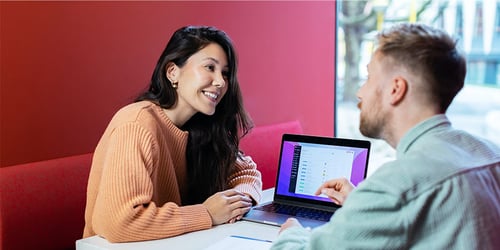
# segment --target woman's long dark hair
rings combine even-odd
[[[196,204],[201,203],[214,193],[227,189],[227,182],[229,175],[233,169],[237,157],[239,157],[239,139],[247,133],[253,125],[251,120],[244,108],[242,97],[237,76],[237,57],[232,42],[226,33],[213,27],[199,26],[188,26],[179,29],[174,33],[160,57],[152,76],[149,89],[137,98],[136,101],[149,100],[168,110],[177,102],[177,93],[172,84],[166,77],[166,65],[172,62],[179,67],[183,67],[188,58],[211,43],[215,43],[221,46],[226,53],[229,68],[228,83],[228,90],[217,106],[214,114],[209,116],[197,112],[181,129],[189,132],[186,155],[188,179],[188,196],[183,198],[183,205]]]

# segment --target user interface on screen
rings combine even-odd
[[[313,143],[288,141],[283,141],[276,191],[276,194],[301,198],[311,198],[320,201],[325,201],[332,202],[324,195],[316,196],[314,193],[325,181],[336,178],[344,177],[349,179],[355,186],[365,178],[369,148],[360,148],[349,146],[330,145]]]

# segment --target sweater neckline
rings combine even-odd
[[[184,135],[184,136],[188,135],[188,131],[185,131],[176,126],[170,119],[167,115],[165,111],[160,105],[153,103],[150,104],[153,105],[155,112],[161,117],[164,122],[165,125],[171,130],[180,135]]]

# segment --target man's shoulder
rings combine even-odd
[[[378,169],[367,179],[362,187],[370,190],[374,190],[380,192],[392,193],[393,195],[409,201],[425,193],[433,192],[434,189],[438,190],[443,185],[449,185],[451,183],[460,183],[460,179],[474,180],[477,175],[478,179],[484,172],[493,171],[498,179],[500,168],[500,155],[475,159],[468,159],[463,163],[460,156],[452,157],[440,157],[440,154],[431,154],[423,152],[417,152],[385,164]]]
[[[421,138],[416,139],[402,157],[419,165],[421,170],[429,171],[428,166],[433,171],[442,172],[457,171],[496,163],[500,157],[500,149],[498,145],[484,138],[479,137],[465,131],[454,129],[448,129],[448,130],[432,133]]]

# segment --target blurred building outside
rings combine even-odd
[[[336,123],[336,136],[370,140],[372,144],[369,167],[368,176],[384,163],[394,159],[395,151],[384,141],[367,138],[359,133],[359,112],[355,92],[363,84],[366,77],[366,66],[370,59],[373,48],[373,39],[378,30],[392,25],[399,22],[412,22],[425,23],[434,27],[442,28],[457,39],[459,49],[463,52],[467,60],[467,73],[464,87],[459,93],[449,108],[447,114],[454,127],[467,131],[478,136],[486,138],[500,145],[500,0],[372,0],[368,1],[339,1],[337,8],[338,25],[337,30],[337,40]]]

